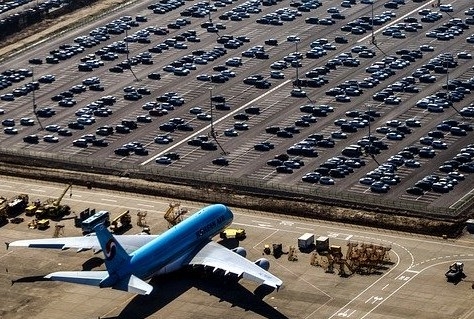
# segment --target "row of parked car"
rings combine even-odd
[[[439,168],[440,174],[431,174],[424,177],[418,181],[411,187],[405,191],[411,195],[420,196],[427,192],[431,191],[437,193],[447,193],[454,189],[455,186],[466,178],[465,174],[469,174],[474,173],[474,144],[469,144],[463,148],[451,159],[444,162]]]

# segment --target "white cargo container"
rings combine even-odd
[[[306,233],[304,234],[298,238],[298,247],[301,249],[307,249],[313,245],[314,243],[314,234],[310,233]]]

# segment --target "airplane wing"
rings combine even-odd
[[[227,273],[232,273],[240,277],[242,277],[260,284],[264,284],[277,289],[284,283],[278,278],[258,265],[221,245],[211,241],[200,250],[197,253],[188,263],[190,265],[200,265],[212,267],[223,270]]]
[[[21,240],[7,243],[7,248],[12,247],[38,248],[51,249],[77,249],[80,251],[92,249],[98,251],[102,250],[101,249],[100,243],[95,235],[88,235],[90,236],[78,237],[46,238],[42,239]],[[154,239],[159,235],[118,235],[114,238],[120,243],[127,253],[131,253]]]

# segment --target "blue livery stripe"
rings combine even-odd
[[[28,247],[33,248],[42,248],[57,249],[61,249],[66,245],[62,244],[29,244]]]

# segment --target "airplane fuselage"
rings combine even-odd
[[[171,265],[176,261],[180,264],[191,253],[197,248],[208,242],[216,235],[225,228],[230,225],[233,219],[233,214],[226,206],[219,204],[206,207],[165,232],[152,241],[132,253],[129,266],[119,272],[124,273],[131,273],[140,278],[149,278],[167,266]],[[176,266],[181,266],[175,263],[175,267],[171,267],[170,270],[175,270]]]

